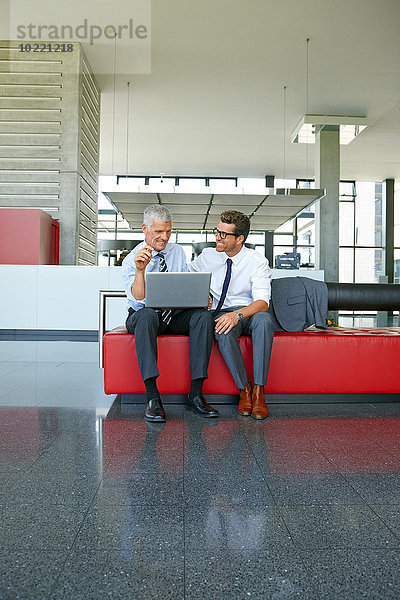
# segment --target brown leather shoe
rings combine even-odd
[[[244,416],[250,416],[252,409],[252,390],[251,385],[252,384],[248,383],[245,388],[241,390],[239,403],[237,411],[240,414]]]
[[[254,419],[258,420],[262,420],[268,417],[268,409],[265,400],[264,394],[264,390],[263,386],[256,384],[254,387],[252,397],[252,411],[251,415]]]

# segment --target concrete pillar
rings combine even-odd
[[[315,141],[315,176],[316,188],[323,188],[327,191],[325,197],[316,204],[316,220],[315,224],[316,234],[316,269],[322,269],[325,273],[325,282],[338,282],[339,278],[339,198],[340,164],[339,126],[326,126],[316,132]]]
[[[377,311],[377,327],[387,327],[388,325],[388,316],[389,312],[387,311]],[[387,275],[380,275],[378,283],[381,284],[386,284],[388,283],[388,279]],[[393,313],[391,310],[391,315],[392,317]]]

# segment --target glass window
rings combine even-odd
[[[396,222],[395,221],[394,230],[394,245],[396,246],[400,246],[400,224],[396,224]]]
[[[279,227],[275,230],[275,233],[289,233],[293,234],[293,229],[294,221],[295,220],[291,219],[290,220],[286,222]]]
[[[136,232],[128,231],[126,232],[122,231],[116,235],[118,240],[124,239],[143,240],[144,238],[144,234],[140,232],[134,233]]]
[[[372,248],[355,248],[355,281],[361,283],[375,283],[379,281],[379,276],[384,274],[383,263],[383,253],[382,249]]]
[[[265,178],[238,178],[237,186],[237,190],[239,190],[243,193],[248,194],[265,194],[266,190],[265,183]],[[221,190],[222,193],[229,193],[229,191]],[[212,187],[211,191],[214,192],[214,187]],[[211,179],[212,185],[213,183]]]
[[[184,244],[180,244],[184,250],[187,262],[190,262],[192,259],[192,244],[182,243]]]
[[[305,228],[306,227],[315,223],[315,214],[314,210],[309,212],[304,212],[299,215],[297,219],[297,223],[298,231]]]
[[[339,187],[339,192],[341,196],[347,196],[354,197],[355,193],[355,182],[353,181],[341,181]]]
[[[400,284],[400,249],[396,249],[394,252],[394,283]]]
[[[381,202],[376,205],[375,192],[375,182],[357,182],[356,187],[357,193],[355,201],[355,246],[376,246],[376,234],[382,224],[382,206]]]
[[[177,237],[178,239],[178,243],[182,245],[186,243],[186,244],[194,242],[194,243],[199,242],[206,241],[206,234],[204,233],[187,233],[179,232]],[[215,237],[213,240],[209,239],[211,240],[209,241],[215,241]]]
[[[304,224],[302,219],[298,221],[298,232],[297,239],[299,245],[315,245],[315,224],[314,220],[308,224]]]
[[[238,193],[240,188],[236,185],[234,179],[225,179],[219,180],[210,178],[209,183],[209,188],[208,188],[211,193],[226,193],[224,194],[233,193]]]
[[[353,283],[354,279],[354,248],[339,248],[339,281],[343,283]]]
[[[265,238],[264,233],[250,233],[246,241],[252,244],[265,246],[264,245],[265,241]]]
[[[400,188],[395,189],[394,200],[394,245],[400,248]]]
[[[315,189],[315,180],[311,179],[310,180],[304,179],[297,179],[296,182],[296,188],[301,189]]]
[[[354,202],[339,202],[339,246],[354,246]]]
[[[275,181],[275,188],[293,188],[297,187],[296,184],[296,180],[294,179],[280,179],[276,178]]]
[[[300,253],[301,258],[300,261],[301,266],[312,268],[314,267],[315,263],[315,249],[313,246],[307,247],[298,246],[297,248],[297,252]]]
[[[282,235],[274,235],[274,245],[293,245],[293,236],[291,235],[284,235],[280,234]]]

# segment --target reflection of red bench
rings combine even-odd
[[[400,427],[400,419],[395,417],[375,418],[337,418],[333,417],[308,419],[304,418],[270,420],[263,431],[263,441],[259,441],[258,448],[265,448],[264,452],[268,459],[269,474],[290,474],[353,473],[399,473],[400,469],[397,453]],[[337,443],[339,432],[341,443]]]
[[[247,443],[236,419],[224,419],[210,424],[208,419],[202,422],[201,443],[195,435],[196,453],[190,452],[190,427],[185,420],[167,419],[167,425],[150,430],[152,434],[146,439],[146,424],[143,418],[116,419],[108,418],[103,421],[103,473],[109,477],[117,478],[149,469],[163,475],[176,476],[189,466],[194,454],[215,467],[222,461],[226,463],[234,456],[236,466],[244,473],[248,473],[254,459],[251,448],[255,444],[258,456],[267,458],[269,475],[296,474],[309,475],[325,473],[398,473],[400,469],[396,452],[399,442],[400,418],[392,417],[367,419],[363,418],[313,418],[277,419],[269,420],[267,425],[246,430]],[[338,432],[340,432],[342,443],[338,445]]]
[[[32,462],[40,456],[41,433],[40,414],[38,407],[23,407],[4,407],[1,412],[1,433],[2,443],[0,447],[0,460],[10,464],[17,463]],[[19,444],[14,443],[16,439],[20,439],[24,442]]]
[[[400,360],[400,328],[382,328],[378,329],[358,328],[333,328],[328,330],[312,330],[300,332],[277,332],[274,339],[271,363],[266,392],[270,394],[335,394],[400,393],[400,378],[397,373]],[[144,394],[145,389],[141,379],[135,353],[134,336],[128,333],[122,325],[104,335],[104,370],[105,392],[109,394]],[[189,364],[189,345],[187,336],[163,335],[158,338],[159,363],[160,376],[158,381],[161,394],[187,394],[190,385]],[[215,343],[209,367],[209,377],[204,386],[204,393],[211,395],[238,394],[237,389]],[[251,337],[241,337],[240,343],[248,373],[252,378],[252,350]]]
[[[166,426],[153,428],[150,435],[146,440],[147,425],[143,418],[115,419],[107,417],[103,423],[103,471],[105,475],[117,478],[136,473],[141,469],[145,471],[156,469],[158,474],[169,475],[181,474],[189,465],[188,461],[190,457],[190,429],[187,421],[183,419],[167,419]],[[201,435],[202,445],[196,440],[196,457],[201,452],[205,453],[204,459],[216,466],[220,461],[225,459],[231,443],[235,440],[239,427],[237,420],[220,420],[211,424],[208,419],[204,421]],[[249,446],[242,436],[241,440],[244,448],[244,454],[240,458],[240,464],[247,470],[252,454]],[[239,449],[235,446],[235,452]]]
[[[106,418],[103,423],[103,473],[115,477],[124,476],[128,473],[135,473],[142,469],[146,471],[156,468],[158,473],[169,474],[181,473],[184,465],[185,456],[182,452],[184,437],[188,437],[189,429],[186,421],[169,419],[166,426],[153,430],[150,439],[146,441],[146,423],[143,418],[137,419]]]

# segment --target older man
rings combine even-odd
[[[216,248],[207,248],[188,266],[191,271],[212,271],[211,292],[213,299],[212,309],[215,321],[215,334],[220,350],[236,384],[240,391],[240,399],[238,409],[239,414],[261,420],[269,416],[264,394],[264,386],[267,380],[274,331],[276,326],[275,319],[267,312],[271,293],[271,271],[266,258],[254,250],[245,247],[244,243],[250,230],[250,219],[244,214],[234,210],[222,212],[219,224],[214,231],[216,236]],[[248,378],[238,341],[239,335],[252,335],[253,349],[254,389]]]
[[[185,252],[179,245],[169,242],[172,230],[172,215],[164,205],[150,205],[144,210],[142,230],[145,236],[145,241],[136,246],[124,260],[122,266],[125,290],[128,298],[128,315],[125,326],[129,332],[135,334],[135,346],[140,370],[146,389],[146,399],[145,420],[153,422],[165,422],[165,413],[156,381],[159,374],[157,363],[157,335],[161,333],[184,334],[189,336],[191,381],[190,392],[186,402],[187,407],[203,417],[217,417],[220,413],[207,403],[202,393],[203,382],[207,377],[207,370],[212,346],[213,332],[212,314],[204,309],[190,309],[175,311],[146,308],[145,272],[187,271]]]

